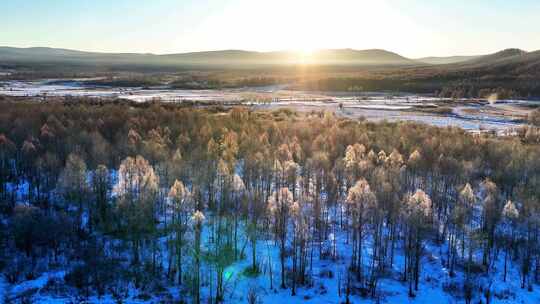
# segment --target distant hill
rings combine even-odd
[[[451,61],[447,58],[438,60],[438,64],[422,64],[407,66],[400,66],[383,69],[363,70],[357,69],[358,73],[353,77],[322,76],[323,79],[310,80],[296,87],[300,89],[328,91],[345,91],[358,88],[362,91],[399,91],[421,93],[434,93],[444,97],[460,98],[465,97],[484,97],[495,93],[501,98],[526,97],[540,97],[540,51],[528,52],[517,49],[508,49],[495,53],[472,58],[452,63],[441,63]]]
[[[408,65],[417,64],[415,61],[407,58],[395,53],[380,49],[357,50],[349,49],[335,49],[331,50],[322,50],[315,52],[311,55],[313,62],[326,62],[332,64],[356,64],[360,65],[365,64]]]
[[[505,61],[518,59],[527,57],[528,52],[518,49],[506,49],[501,51],[494,53],[482,56],[461,62],[461,64],[470,66],[491,65],[503,62]]]
[[[481,56],[432,57],[421,59],[417,59],[417,61],[431,62],[433,64],[416,67],[400,69],[401,74],[405,74],[413,78],[427,78],[435,76],[442,79],[455,76],[461,80],[477,78],[507,78],[511,77],[530,78],[531,75],[540,76],[540,51],[528,52],[518,49],[507,49],[494,53]],[[439,61],[439,65],[434,63]]]
[[[86,64],[109,63],[116,63],[121,64],[142,62],[148,60],[154,56],[150,54],[120,53],[108,53],[88,52],[64,49],[40,47],[24,48],[0,47],[0,63],[12,62],[23,63],[71,63]]]
[[[522,59],[526,59],[528,52],[519,49],[511,48],[494,53],[485,55],[467,56],[460,56],[438,57],[427,57],[416,59],[416,61],[421,62],[432,65],[453,64],[458,64],[461,66],[474,66],[491,65],[500,63],[511,60]]]
[[[470,97],[483,96],[490,91],[506,97],[518,96],[525,97],[531,96],[540,97],[540,51],[528,52],[518,49],[507,49],[501,51],[460,62],[442,65],[433,65],[411,69],[404,68],[399,71],[401,78],[410,85],[414,83],[414,91],[424,87],[429,91],[443,91],[443,96],[464,97]]]
[[[172,54],[162,55],[127,53],[109,53],[87,52],[63,49],[37,47],[31,48],[0,47],[0,63],[12,62],[25,63],[50,63],[83,64],[93,65],[97,64],[122,65],[130,64],[147,65],[172,65],[176,66],[193,65],[283,65],[298,64],[345,65],[412,65],[418,63],[412,60],[388,51],[375,49],[369,50],[337,49],[320,50],[309,54],[302,54],[290,51],[268,52],[259,52],[239,50],[229,50]]]
[[[540,51],[528,52],[518,49],[508,49],[455,64],[451,68],[452,70],[465,71],[472,71],[477,75],[481,75],[485,77],[498,78],[505,78],[514,77],[523,79],[525,78],[540,77]]]
[[[450,64],[469,61],[472,60],[482,57],[482,55],[478,55],[476,56],[460,56],[438,57],[426,57],[415,59],[415,60],[419,62],[433,65]]]

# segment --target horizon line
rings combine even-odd
[[[431,55],[419,57],[408,57],[394,51],[381,48],[371,48],[359,49],[347,47],[341,48],[318,48],[311,50],[298,50],[292,49],[270,50],[259,50],[235,48],[213,49],[208,50],[186,51],[159,53],[149,52],[127,51],[118,52],[118,51],[95,50],[81,49],[65,47],[43,46],[18,46],[0,45],[0,48],[27,49],[52,49],[72,51],[87,53],[110,54],[126,54],[149,55],[159,56],[172,55],[218,52],[233,51],[238,51],[264,54],[271,53],[287,52],[298,53],[313,53],[321,51],[336,50],[367,51],[373,51],[377,50],[381,51],[390,52],[409,59],[418,59],[434,57],[449,57],[472,56],[480,56],[492,54],[502,51],[512,49],[518,49],[528,53],[537,51],[539,50],[527,50],[519,48],[511,47],[506,48],[482,54],[464,54],[442,55]]]

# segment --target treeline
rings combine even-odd
[[[98,86],[126,87],[149,87],[163,85],[164,81],[164,76],[150,75],[145,75],[143,76],[110,76],[102,79],[94,80],[89,80],[83,82],[87,85]]]
[[[170,74],[143,74],[131,76],[126,76],[121,74],[107,77],[102,79],[84,81],[83,83],[87,85],[109,86],[116,87],[141,87],[146,88],[160,86],[176,89],[201,90],[214,89],[220,89],[246,87],[253,87],[273,85],[287,82],[284,78],[251,76],[241,77],[237,78],[233,76],[229,77],[217,74],[215,75],[196,75],[199,73]]]
[[[419,291],[426,243],[439,245],[451,277],[462,271],[465,279],[450,291],[469,302],[476,298],[491,299],[490,285],[479,278],[496,275],[506,280],[510,268],[518,272],[521,287],[533,290],[540,281],[539,221],[540,217],[540,147],[519,137],[499,138],[488,135],[471,135],[458,128],[438,128],[411,123],[377,123],[339,119],[330,113],[254,112],[246,109],[188,108],[173,104],[113,102],[25,102],[0,101],[0,201],[1,207],[0,270],[11,284],[38,277],[42,272],[65,268],[64,279],[51,279],[41,292],[79,295],[81,299],[96,295],[110,295],[119,300],[130,296],[130,287],[136,287],[142,300],[158,295],[165,301],[174,299],[165,287],[179,285],[181,300],[224,302],[227,294],[227,267],[236,261],[248,258],[251,266],[244,270],[245,276],[269,275],[270,288],[287,288],[294,296],[299,288],[309,288],[317,278],[311,268],[320,260],[345,260],[347,266],[339,277],[339,297],[348,302],[352,294],[381,299],[380,280],[395,275],[407,283],[411,298]],[[260,241],[272,239],[279,253],[278,269],[274,269],[258,254]],[[255,303],[255,291],[248,298]],[[344,235],[344,244],[335,235]]]
[[[522,73],[518,71],[494,70],[476,67],[459,69],[453,66],[442,66],[407,68],[310,66],[306,67],[297,66],[285,67],[260,67],[256,66],[242,69],[234,66],[214,67],[194,67],[157,66],[153,67],[137,66],[114,66],[99,68],[89,66],[59,67],[52,65],[46,65],[39,68],[14,65],[12,74],[0,76],[0,79],[13,80],[59,79],[93,77],[105,77],[105,79],[87,81],[87,84],[126,87],[139,87],[166,86],[177,89],[216,89],[265,86],[280,84],[287,84],[291,89],[317,91],[347,91],[354,92],[397,91],[415,93],[435,94],[441,97],[458,98],[482,98],[495,93],[504,98],[540,98],[540,86],[539,75],[531,73]]]
[[[499,95],[501,99],[516,98],[532,98],[540,96],[540,83],[537,81],[530,82],[512,81],[469,81],[445,79],[436,76],[418,79],[409,79],[396,76],[385,76],[380,78],[370,79],[363,77],[331,77],[311,80],[296,84],[292,87],[296,89],[328,91],[343,91],[362,92],[385,91],[398,91],[414,93],[436,94],[438,96],[448,98],[485,98],[493,94]]]
[[[169,85],[173,88],[182,89],[220,89],[231,88],[252,87],[256,87],[273,85],[287,83],[287,78],[281,77],[246,76],[242,77],[218,75],[215,75],[211,77],[190,76],[175,80]]]

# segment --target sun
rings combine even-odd
[[[303,47],[298,49],[297,48],[296,52],[298,56],[299,60],[300,63],[305,64],[310,63],[314,60],[313,56],[316,50],[314,47]]]
[[[304,57],[309,57],[313,55],[316,49],[311,47],[306,47],[308,48],[303,48],[299,50],[298,51],[299,54]]]

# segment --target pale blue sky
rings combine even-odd
[[[191,51],[228,49],[241,49],[265,51],[290,49],[305,50],[320,48],[383,48],[411,57],[488,53],[515,46],[529,51],[540,49],[540,0],[331,0],[153,0],[0,0],[0,45],[25,47],[32,46],[46,46],[95,51],[169,53]]]

